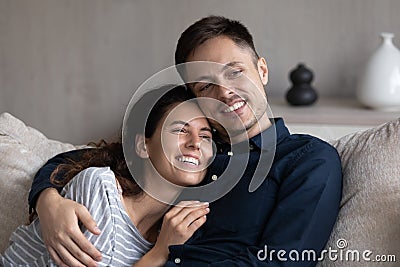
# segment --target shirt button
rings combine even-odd
[[[175,258],[174,262],[177,264],[179,264],[181,261],[181,259],[179,258]]]
[[[230,151],[226,153],[228,154],[226,155],[233,156],[233,152],[231,151]]]
[[[254,150],[254,146],[251,144],[250,143],[249,148],[250,150]]]
[[[211,179],[214,181],[216,181],[218,178],[218,176],[216,175],[212,175]]]

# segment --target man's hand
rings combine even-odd
[[[96,261],[101,261],[101,254],[86,238],[81,231],[78,224],[80,220],[87,230],[96,235],[100,235],[100,231],[91,216],[86,207],[68,199],[62,198],[55,189],[50,188],[44,190],[40,195],[37,202],[36,208],[40,221],[40,225],[44,242],[53,260],[60,266],[97,266]]]

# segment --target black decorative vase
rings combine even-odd
[[[286,99],[290,104],[294,106],[311,105],[317,100],[318,96],[314,89],[311,85],[313,78],[313,72],[309,69],[303,64],[299,64],[296,69],[291,70],[289,77],[292,83],[292,87],[289,90],[286,95]]]

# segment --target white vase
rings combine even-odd
[[[357,86],[357,97],[360,102],[366,106],[372,108],[387,111],[400,111],[400,52],[394,45],[392,41],[394,36],[392,33],[381,33],[382,41],[380,47],[376,50],[367,63],[365,70],[360,79]]]

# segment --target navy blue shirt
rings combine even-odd
[[[253,192],[249,192],[249,185],[257,168],[263,168],[263,162],[258,165],[261,152],[270,150],[271,128],[250,139],[246,144],[248,161],[244,173],[233,189],[219,199],[211,203],[206,223],[184,244],[169,247],[170,252],[167,266],[314,266],[329,237],[338,215],[342,184],[341,164],[336,150],[324,141],[308,135],[290,135],[282,119],[276,119],[276,149],[271,168],[259,187]],[[29,197],[30,206],[34,207],[38,194],[45,188],[52,186],[49,181],[49,175],[64,157],[75,157],[78,152],[71,152],[52,159],[39,171],[34,180]],[[228,144],[220,144],[214,161],[210,167],[206,179],[210,182],[223,173],[229,161],[236,160],[241,161],[243,156],[239,153],[231,154],[232,147]]]

